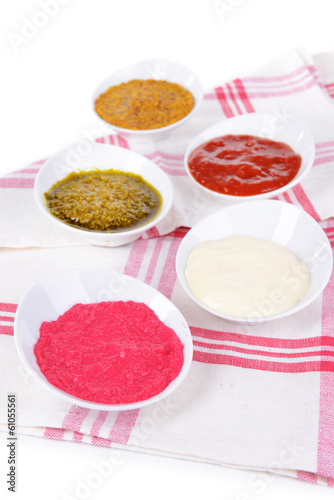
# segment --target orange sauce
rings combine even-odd
[[[190,113],[194,105],[194,99],[191,93],[180,85],[162,80],[152,80],[154,79],[142,80],[136,79],[111,87],[97,98],[95,102],[95,110],[100,117],[107,122],[120,128],[136,130],[146,130],[155,129],[167,126],[180,120]]]

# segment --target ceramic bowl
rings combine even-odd
[[[36,178],[34,188],[35,199],[40,210],[51,220],[56,224],[81,236],[83,240],[94,245],[115,247],[129,243],[140,237],[143,233],[160,222],[168,213],[172,205],[173,197],[173,186],[167,175],[153,162],[142,156],[127,149],[111,145],[91,143],[86,140],[84,150],[80,143],[72,146],[56,154],[47,160],[40,170]],[[77,228],[63,222],[50,213],[46,205],[44,194],[57,182],[64,178],[70,173],[78,171],[88,171],[95,168],[102,170],[114,169],[124,172],[130,172],[139,175],[151,185],[156,188],[162,197],[162,206],[157,216],[142,226],[117,232],[96,232]]]
[[[208,128],[195,137],[189,145],[185,153],[184,162],[187,173],[191,180],[204,192],[209,196],[222,203],[227,204],[251,200],[256,200],[274,197],[290,189],[299,183],[309,172],[313,164],[315,156],[315,144],[310,132],[300,121],[292,117],[285,118],[280,115],[273,113],[249,113],[251,114],[242,115],[222,121]],[[188,162],[190,154],[201,145],[217,137],[227,135],[227,134],[238,135],[251,135],[265,138],[285,143],[301,156],[302,162],[299,170],[296,176],[287,184],[278,189],[265,193],[249,196],[237,196],[224,194],[216,192],[203,186],[194,178],[190,172]]]
[[[274,200],[260,200],[234,204],[215,212],[198,222],[187,234],[183,239],[177,252],[176,263],[177,276],[183,288],[191,299],[204,309],[219,317],[231,322],[239,324],[255,324],[284,318],[302,310],[314,301],[321,293],[327,284],[331,275],[333,263],[332,249],[326,235],[318,223],[304,211],[290,204]],[[196,299],[189,287],[184,272],[188,257],[191,251],[200,244],[210,240],[215,241],[231,235],[244,235],[259,238],[280,244],[291,252],[308,267],[310,273],[311,281],[308,291],[294,307],[278,314],[262,317],[259,310],[259,317],[245,318],[226,315],[208,308]]]
[[[93,269],[66,271],[46,276],[35,283],[24,295],[17,309],[14,326],[14,335],[17,350],[22,361],[29,373],[46,389],[56,396],[76,405],[98,410],[126,410],[143,407],[161,400],[172,393],[184,380],[190,367],[192,359],[192,340],[190,331],[185,320],[177,308],[167,298],[150,286],[134,278],[106,269],[94,270]],[[153,310],[162,322],[173,330],[179,338],[184,347],[184,361],[180,374],[162,392],[146,400],[125,404],[100,404],[84,400],[71,395],[57,388],[48,382],[38,366],[34,353],[34,347],[39,337],[39,331],[41,324],[45,321],[53,321],[75,304],[80,303],[91,303],[117,300],[141,302],[145,304]]]
[[[172,132],[191,118],[200,106],[203,96],[203,90],[196,76],[186,68],[177,63],[161,60],[147,60],[127,67],[108,76],[97,88],[94,92],[92,98],[92,108],[97,117],[102,121],[104,125],[107,124],[111,131],[117,132],[127,139],[139,142],[156,141],[164,139],[169,136]],[[191,112],[182,119],[168,126],[150,130],[134,130],[121,128],[110,124],[104,121],[95,111],[95,100],[110,87],[134,79],[147,79],[164,80],[181,85],[193,95],[194,99],[194,106]]]

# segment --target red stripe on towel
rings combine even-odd
[[[248,113],[254,112],[255,110],[248,97],[245,88],[241,79],[236,79],[232,82],[234,83],[237,90],[239,96],[245,108]]]
[[[320,388],[319,421],[318,454],[318,465],[317,472],[322,475],[334,478],[334,464],[333,460],[334,450],[334,373],[326,373],[325,366],[326,361],[322,359],[321,364]],[[332,276],[328,284],[324,290],[323,295],[322,328],[323,339],[331,337],[334,342],[333,332],[334,314],[334,270]]]
[[[119,412],[117,417],[108,437],[111,441],[126,444],[128,441],[135,424],[139,412],[139,408],[134,410],[122,411]]]
[[[227,118],[230,118],[234,116],[234,114],[228,102],[222,87],[216,87],[215,90],[217,97],[221,105],[222,109],[224,113]]]

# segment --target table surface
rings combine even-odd
[[[85,133],[98,126],[90,107],[90,98],[99,82],[114,71],[141,60],[159,58],[176,61],[192,68],[206,89],[248,72],[296,47],[303,47],[313,54],[333,49],[332,26],[334,7],[332,0],[319,0],[316,4],[302,0],[273,0],[171,0],[164,2],[149,0],[119,2],[107,0],[88,1],[44,0],[37,2],[18,0],[2,6],[0,51],[3,68],[0,84],[1,134],[2,161],[0,165],[0,175],[52,154],[66,146],[85,137]],[[315,498],[325,500],[333,497],[332,489],[308,484],[294,479],[124,451],[120,452],[119,464],[112,469],[102,465],[110,462],[110,449],[75,443],[53,441],[19,435],[18,440],[18,478],[16,499],[59,499],[88,498],[97,499],[116,498],[163,499],[187,497],[195,500],[204,498],[245,500],[259,498],[274,499]],[[12,498],[6,490],[4,472],[7,468],[4,435],[0,434],[0,498]]]

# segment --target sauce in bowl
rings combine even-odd
[[[150,130],[168,126],[180,120],[189,114],[192,110],[194,106],[194,99],[191,93],[179,84],[161,80],[148,79],[146,80],[134,79],[109,88],[95,100],[95,110],[100,117],[107,122],[115,126],[126,129],[137,130]]]
[[[219,240],[203,242],[190,252],[185,269],[185,277],[192,293],[199,302],[210,309],[230,316],[253,319],[271,316],[290,309],[298,303],[307,291],[310,285],[310,273],[308,267],[286,248],[281,245],[268,240],[242,235],[232,235]]]
[[[301,165],[301,156],[293,151],[291,147],[285,143],[249,135],[229,135],[214,138],[195,149],[190,155],[188,161],[189,171],[196,181],[204,187],[218,193],[235,196],[252,196],[276,190],[288,184],[297,174]]]
[[[40,336],[34,349],[37,362],[42,372],[51,384],[67,393],[87,401],[91,401],[104,404],[124,404],[146,400],[160,393],[179,375],[184,362],[183,345],[175,332],[161,321],[152,309],[143,303],[131,301],[117,301],[74,305],[54,321],[43,322],[40,328]]]
[[[55,184],[44,194],[47,207],[51,214],[63,222],[79,229],[102,232],[116,232],[128,230],[144,225],[155,218],[159,214],[162,204],[162,198],[159,192],[139,175],[111,169],[107,170],[95,169],[91,171],[83,171],[71,173],[63,179]]]

